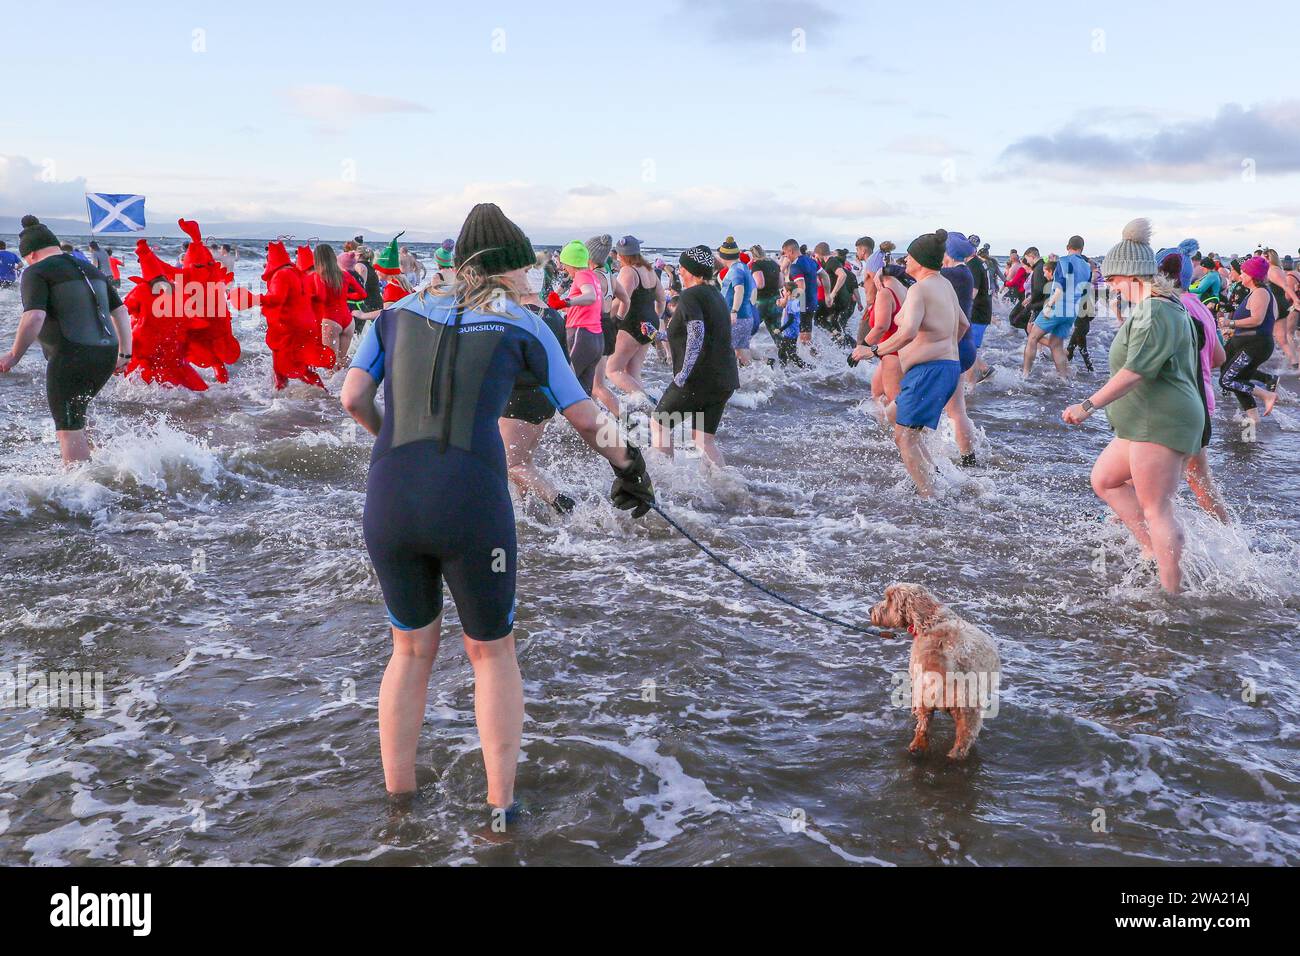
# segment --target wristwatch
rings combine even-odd
[[[880,358],[878,346],[874,344],[868,344],[867,347],[872,352],[873,356],[878,359]]]
[[[1086,412],[1090,414],[1096,410],[1096,407],[1090,398],[1086,398],[1081,404],[1081,408]]]

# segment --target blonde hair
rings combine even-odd
[[[440,272],[442,280],[431,284],[420,292],[421,298],[426,294],[452,297],[458,306],[462,306],[468,311],[496,311],[502,299],[520,305],[520,294],[514,284],[507,280],[504,274],[485,274],[472,257],[449,275],[446,271]]]

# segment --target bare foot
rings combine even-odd
[[[1268,416],[1273,410],[1278,398],[1277,392],[1267,392],[1263,402],[1263,416]]]

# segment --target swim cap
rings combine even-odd
[[[961,262],[973,255],[976,247],[972,241],[964,235],[958,232],[953,232],[948,234],[945,246],[946,254],[955,260]]]
[[[526,286],[529,292],[535,295],[540,293],[544,285],[544,270],[536,267],[527,270],[525,274]]]
[[[1269,264],[1268,260],[1261,256],[1254,256],[1242,263],[1240,271],[1249,276],[1258,283],[1262,283],[1267,277],[1269,268]]]
[[[579,240],[573,240],[564,246],[560,254],[560,260],[562,264],[581,269],[587,268],[591,259],[587,246]]]
[[[733,236],[727,236],[723,243],[718,250],[718,257],[724,261],[731,262],[737,260],[740,255],[740,250]]]
[[[679,258],[679,265],[693,275],[700,278],[707,279],[711,277],[716,264],[712,251],[701,243],[684,251]]]
[[[922,267],[938,271],[942,266],[943,257],[945,253],[948,234],[946,230],[939,229],[932,233],[915,238],[906,250],[909,257],[916,260]]]

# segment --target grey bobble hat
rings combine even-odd
[[[603,264],[609,256],[613,243],[612,235],[604,234],[589,238],[585,244],[588,250],[591,263]]]
[[[1151,245],[1152,226],[1149,219],[1139,218],[1128,223],[1124,228],[1121,241],[1110,249],[1103,260],[1102,273],[1104,277],[1119,276],[1134,276],[1148,277],[1156,275],[1157,267],[1154,250]]]

